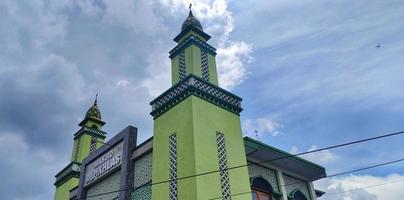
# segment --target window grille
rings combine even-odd
[[[80,143],[80,137],[79,137],[76,142],[77,142],[75,152],[74,159],[77,163],[78,161],[79,151],[80,149],[80,145],[81,141]]]
[[[230,181],[229,182],[228,170],[226,153],[225,144],[224,134],[217,131],[216,136],[218,154],[218,158],[220,174],[220,181],[222,193],[222,199],[225,200],[231,200]]]
[[[92,136],[90,144],[90,153],[96,149],[97,138],[93,136]]]
[[[186,72],[185,57],[185,53],[183,50],[179,55],[179,80],[181,80],[186,77]]]
[[[201,51],[201,67],[202,75],[202,79],[206,81],[209,81],[209,74],[208,59],[208,55],[206,51]]]
[[[169,199],[172,200],[177,200],[178,198],[177,178],[177,140],[175,132],[174,134],[170,135],[169,138],[169,180],[170,178],[169,185]]]

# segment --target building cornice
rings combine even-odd
[[[241,104],[242,99],[239,97],[227,91],[192,74],[190,74],[151,102],[150,103],[152,106],[152,112],[150,113],[155,119],[188,97],[188,96],[193,95],[205,100],[222,108],[234,113],[238,115],[242,111]]]
[[[106,137],[106,132],[102,131],[89,127],[83,126],[81,129],[74,134],[74,139],[75,139],[84,134],[86,134],[100,138],[105,139]]]
[[[80,169],[81,163],[73,161],[63,169],[56,175],[55,174],[56,182],[53,184],[57,187],[61,185],[67,181],[71,178],[79,178],[80,174]]]
[[[216,49],[207,43],[199,39],[193,35],[192,34],[188,37],[169,52],[170,55],[168,56],[172,59],[173,58],[184,49],[189,46],[193,44],[197,46],[203,50],[213,55],[216,55]]]
[[[209,35],[201,30],[200,30],[197,28],[193,26],[188,26],[188,27],[181,31],[174,39],[175,42],[179,42],[183,36],[187,34],[188,32],[193,31],[200,35],[203,38],[207,41],[208,40],[211,38],[210,35]]]
[[[101,126],[105,125],[105,122],[99,119],[92,117],[86,117],[86,118],[82,120],[79,124],[79,126],[84,126],[87,121],[93,121],[99,124],[101,124]]]

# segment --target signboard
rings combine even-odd
[[[99,178],[111,171],[120,166],[122,162],[122,153],[123,143],[121,142],[95,160],[86,166],[85,178],[84,182],[84,186],[86,186],[91,183],[95,181]]]

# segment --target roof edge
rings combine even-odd
[[[276,148],[264,143],[257,140],[251,138],[247,136],[243,137],[244,141],[250,142],[260,146],[268,150],[272,151],[285,155],[285,157],[290,157],[288,158],[294,159],[298,161],[313,167],[324,171],[324,175],[325,173],[325,169],[324,167],[317,164],[308,160],[302,158],[298,156],[294,155],[282,150]],[[249,145],[247,144],[245,143],[245,145]]]

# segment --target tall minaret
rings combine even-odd
[[[228,200],[233,199],[251,200],[251,194],[233,196],[250,190],[248,171],[246,167],[243,167],[227,170],[232,167],[246,165],[246,159],[241,129],[239,114],[242,110],[241,105],[241,98],[219,87],[215,59],[216,49],[206,43],[211,37],[204,32],[200,22],[194,16],[190,8],[188,16],[182,25],[181,32],[173,39],[179,44],[169,52],[172,63],[172,87],[151,102],[152,108],[151,114],[154,118],[152,181],[152,199],[185,200],[203,200],[215,198]],[[215,173],[203,174],[211,171],[216,171]]]
[[[86,113],[85,118],[78,125],[82,128],[74,134],[74,143],[73,150],[71,156],[71,162],[55,176],[57,181],[53,184],[56,186],[56,190],[54,198],[56,200],[69,200],[69,191],[75,187],[78,186],[80,173],[80,168],[82,160],[88,156],[91,152],[100,147],[103,143],[106,136],[106,132],[101,131],[103,125],[106,123],[102,121],[100,111],[97,104],[97,95],[93,104]]]

